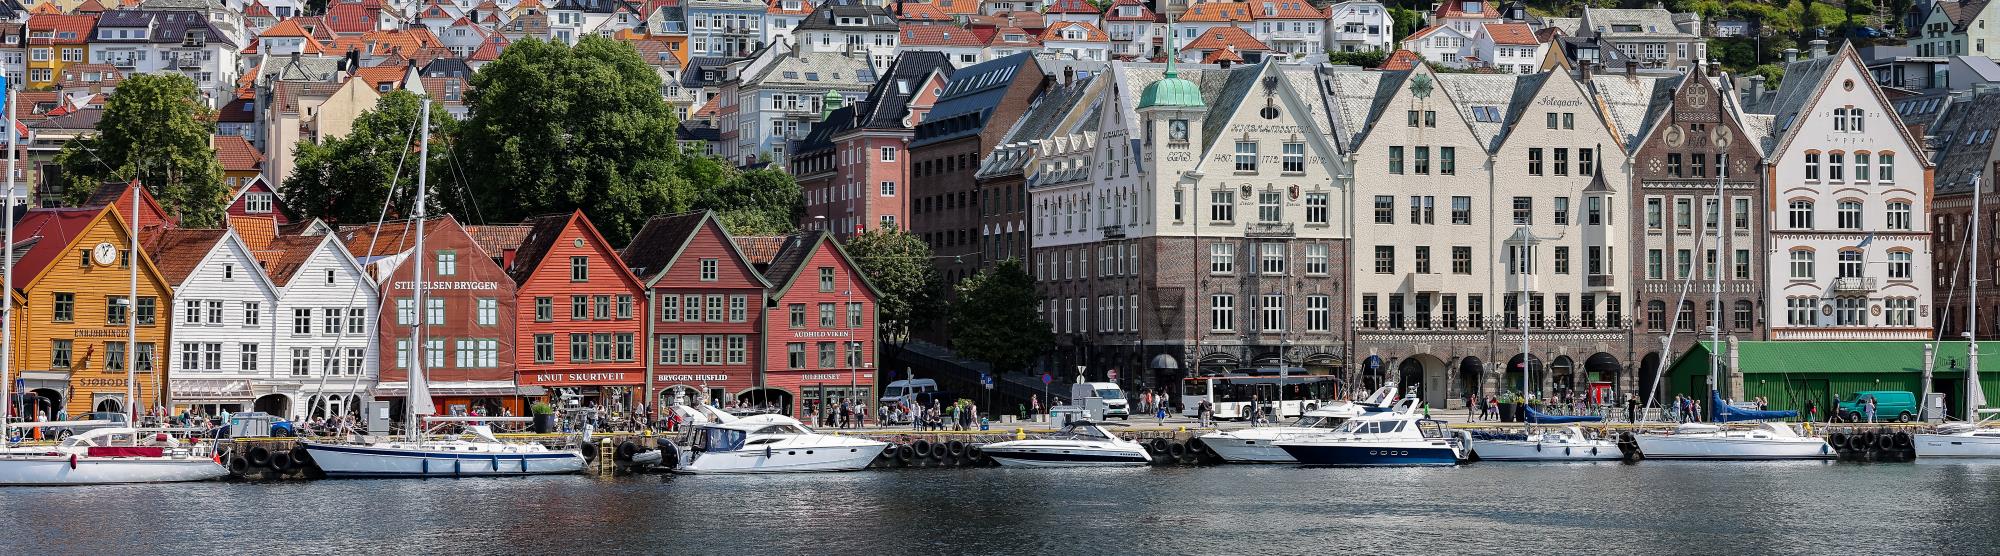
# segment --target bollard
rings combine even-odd
[[[1024,428],[1017,428],[1015,438],[1017,440],[1026,440],[1026,437]]]

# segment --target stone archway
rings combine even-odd
[[[1362,362],[1361,388],[1366,392],[1372,392],[1386,384],[1386,374],[1385,363],[1379,355],[1371,355]]]
[[[256,399],[252,404],[253,411],[262,412],[282,418],[289,418],[290,399],[282,394],[267,394]]]
[[[1413,390],[1408,387],[1412,382],[1407,380],[1400,382],[1404,387],[1403,395],[1415,394],[1434,408],[1444,408],[1452,395],[1448,388],[1449,378],[1445,362],[1436,356],[1427,354],[1416,354],[1405,359],[1405,366],[1411,366],[1412,363],[1421,368],[1420,379],[1414,383],[1421,385]]]
[[[64,398],[61,392],[51,389],[42,388],[29,391],[32,395],[26,402],[32,405],[23,410],[24,420],[33,420],[37,414],[47,420],[56,420],[55,416],[64,406]],[[30,410],[34,414],[27,414]]]
[[[1576,368],[1575,361],[1567,355],[1562,355],[1556,357],[1551,363],[1549,371],[1549,377],[1552,395],[1565,392],[1573,394],[1576,390],[1575,372]]]
[[[1542,397],[1546,394],[1543,390],[1545,368],[1541,359],[1530,354],[1527,359],[1525,383],[1523,375],[1524,367],[1522,363],[1523,358],[1521,354],[1516,354],[1508,360],[1499,389],[1501,390],[1533,395],[1538,398]]]
[[[1477,357],[1467,356],[1460,359],[1457,371],[1461,397],[1468,395],[1484,395],[1483,384],[1484,362]]]
[[[1404,396],[1424,391],[1424,366],[1423,362],[1413,357],[1405,357],[1398,363],[1395,384]]]
[[[1660,368],[1661,362],[1661,356],[1659,352],[1649,352],[1641,358],[1641,362],[1637,371],[1639,381],[1637,394],[1650,404],[1657,406],[1670,393],[1656,390],[1664,370]]]

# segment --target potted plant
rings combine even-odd
[[[531,406],[530,411],[533,418],[532,425],[534,433],[549,433],[555,430],[555,408],[544,401],[538,401]]]
[[[1510,391],[1502,394],[1498,399],[1499,411],[1502,422],[1519,422],[1519,412],[1520,400],[1517,395]]]

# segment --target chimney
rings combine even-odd
[[[1828,42],[1823,39],[1815,39],[1809,43],[1810,51],[1810,58],[1815,59],[1825,57],[1827,53]]]
[[[1638,68],[1638,62],[1634,60],[1628,60],[1625,62],[1624,69],[1625,73],[1628,77],[1635,76]]]
[[[1720,77],[1722,70],[1719,62],[1711,61],[1706,64],[1707,68],[1707,75],[1710,77]]]
[[[1749,89],[1752,101],[1760,101],[1765,91],[1765,87],[1766,77],[1759,75],[1754,75],[1749,77],[1750,83]]]
[[[1789,64],[1797,61],[1799,53],[1799,50],[1795,48],[1788,48],[1784,50],[1783,59],[1785,63]]]
[[[1593,75],[1593,64],[1588,61],[1581,61],[1578,63],[1579,79],[1581,81],[1587,81],[1591,79]]]
[[[1075,74],[1074,66],[1064,67],[1063,84],[1066,87],[1070,86],[1073,82]]]

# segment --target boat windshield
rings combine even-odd
[[[1292,424],[1293,427],[1304,428],[1329,428],[1334,426],[1335,420],[1325,417],[1308,415],[1300,418]]]
[[[719,452],[736,450],[743,447],[747,435],[744,431],[715,427],[703,428],[703,434],[697,437],[697,449]]]
[[[1338,433],[1365,434],[1383,434],[1396,432],[1403,429],[1405,423],[1402,421],[1348,420],[1334,431]]]
[[[1090,439],[1107,439],[1108,435],[1101,430],[1096,425],[1087,423],[1073,423],[1066,425],[1054,435],[1058,437],[1070,437]]]
[[[807,433],[800,426],[788,424],[778,424],[764,427],[757,430],[752,434],[765,435],[801,435]]]

